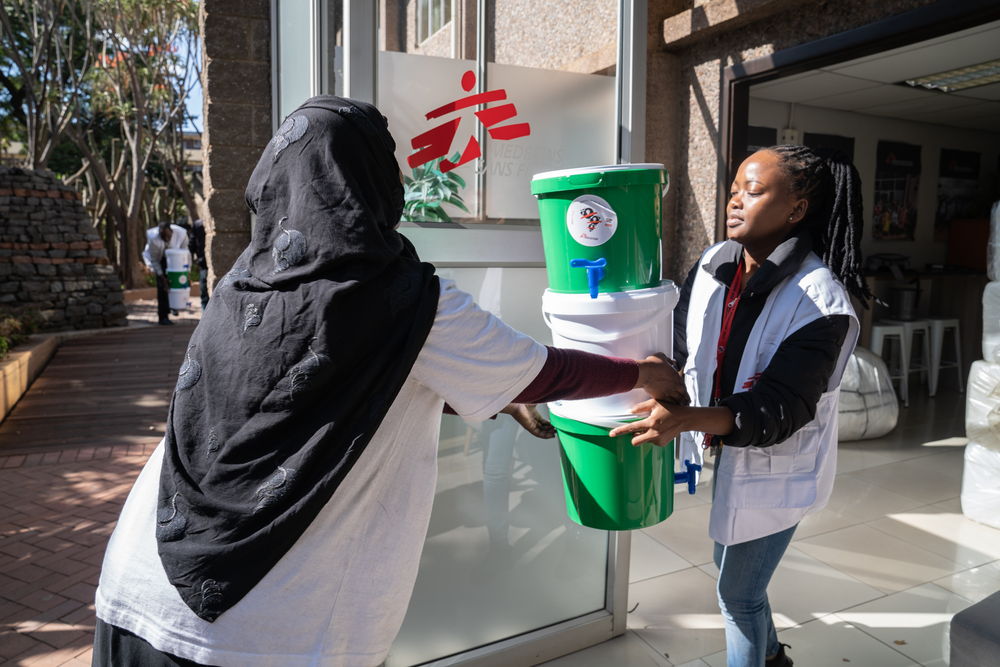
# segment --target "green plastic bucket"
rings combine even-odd
[[[581,168],[540,173],[532,176],[531,191],[538,199],[543,243],[550,290],[566,293],[618,292],[657,286],[661,277],[661,203],[668,184],[667,173],[662,164],[625,164]]]
[[[573,521],[588,527],[604,530],[630,530],[653,526],[669,517],[673,509],[674,481],[674,441],[663,447],[650,444],[632,446],[629,435],[612,438],[607,435],[611,429],[568,419],[550,412],[551,423],[556,427],[560,444],[562,474],[568,515]]]

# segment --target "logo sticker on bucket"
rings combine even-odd
[[[590,247],[603,245],[614,235],[617,229],[617,215],[605,199],[588,193],[579,197],[569,204],[567,215],[567,224],[570,235],[579,244]]]

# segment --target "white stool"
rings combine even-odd
[[[900,393],[904,406],[908,407],[908,390],[910,373],[917,371],[927,374],[929,380],[930,358],[930,326],[926,320],[903,321],[899,320],[884,320],[872,325],[872,349],[875,353],[884,358],[883,351],[884,341],[894,339],[899,339],[899,355],[898,374],[891,372],[891,378],[900,380]],[[911,358],[913,346],[913,336],[914,332],[920,332],[923,340],[923,352],[920,365],[911,365]],[[895,364],[889,364],[891,369]]]
[[[959,323],[959,319],[941,319],[933,318],[928,320],[930,328],[930,364],[928,385],[929,389],[929,395],[933,397],[936,393],[940,369],[955,368],[958,374],[958,386],[960,394],[965,390],[962,375],[961,350],[961,341]],[[954,340],[954,361],[942,363],[941,358],[944,336],[950,329]]]

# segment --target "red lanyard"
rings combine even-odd
[[[744,264],[741,260],[727,291],[722,322],[717,347],[716,367],[712,395],[712,405],[716,405],[721,398],[722,368],[726,349],[731,332],[736,311],[742,295],[742,286],[744,275]],[[706,433],[703,442],[703,447],[708,448],[711,443],[712,435]]]

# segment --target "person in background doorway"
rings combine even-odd
[[[158,324],[163,325],[172,325],[169,315],[171,311],[169,303],[169,285],[167,279],[166,249],[187,249],[189,244],[187,231],[181,226],[162,220],[157,227],[147,230],[146,234],[147,240],[142,256],[147,269],[153,272],[156,282]]]
[[[146,463],[127,499],[107,548],[96,596],[95,665],[233,665],[241,667],[297,665],[371,667],[383,664],[402,623],[415,582],[435,494],[438,439],[444,405],[473,423],[505,410],[533,434],[551,434],[528,404],[614,394],[640,386],[652,396],[677,404],[687,398],[682,380],[662,357],[627,360],[547,347],[508,326],[418,258],[413,245],[397,230],[404,204],[402,178],[385,118],[368,103],[321,95],[306,101],[285,120],[264,150],[246,188],[246,202],[256,217],[253,239],[213,292],[212,303],[193,332],[170,404],[165,437]]]
[[[680,435],[683,455],[700,463],[702,447],[711,449],[716,458],[709,534],[715,542],[714,560],[719,569],[718,600],[725,623],[728,667],[787,667],[794,664],[777,637],[766,588],[802,517],[825,506],[832,492],[836,463],[839,387],[843,370],[854,349],[860,328],[850,296],[866,303],[871,296],[861,274],[862,201],[859,176],[853,165],[840,155],[821,155],[804,146],[780,145],[757,151],[739,166],[727,207],[727,241],[708,248],[687,276],[675,314],[675,352],[693,402],[689,407],[655,400],[637,406],[637,412],[651,412],[650,417],[612,431],[612,435],[636,433],[632,443],[666,443]]]

